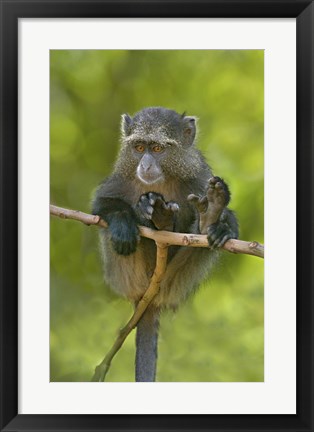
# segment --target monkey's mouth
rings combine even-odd
[[[137,172],[137,176],[139,180],[145,184],[153,184],[162,182],[164,180],[164,176],[159,172],[158,173],[148,172],[143,172],[142,170],[138,169]]]

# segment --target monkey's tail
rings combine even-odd
[[[136,340],[135,378],[137,382],[154,382],[156,374],[157,352],[159,321],[159,312],[154,306],[149,306],[141,318],[137,325]]]

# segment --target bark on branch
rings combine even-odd
[[[177,233],[165,231],[156,231],[140,225],[139,230],[141,236],[151,239],[166,246],[172,245],[198,247],[208,247],[207,235],[181,233]],[[97,225],[106,228],[108,227],[107,223],[98,216],[85,213],[80,211],[67,209],[51,205],[50,206],[50,213],[61,218],[68,219],[73,219],[81,222],[87,225]],[[226,242],[222,248],[227,251],[237,254],[247,254],[256,256],[264,259],[264,246],[256,241],[250,242],[241,240],[231,239]]]

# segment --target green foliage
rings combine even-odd
[[[263,80],[264,58],[263,51],[237,50],[231,51],[96,51],[51,51],[51,166],[51,202],[57,205],[89,212],[92,193],[101,180],[111,172],[118,149],[121,114],[127,112],[132,114],[146,106],[164,106],[199,117],[198,147],[202,150],[215,173],[226,180],[232,192],[231,208],[235,210],[240,221],[241,239],[263,241],[263,135],[264,125]],[[223,251],[221,262],[211,279],[175,314],[168,312],[162,318],[159,348],[158,381],[263,381],[263,330],[263,261],[256,257],[233,255]],[[51,218],[51,381],[89,381],[97,365],[111,346],[119,329],[130,317],[133,308],[124,300],[116,297],[103,282],[100,259],[98,253],[98,228],[87,227],[77,222]],[[132,334],[114,360],[107,376],[107,381],[134,381],[134,334]]]

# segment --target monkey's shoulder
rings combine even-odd
[[[130,183],[125,180],[121,175],[114,173],[109,176],[103,179],[96,190],[95,197],[122,197],[127,194],[130,188]]]

